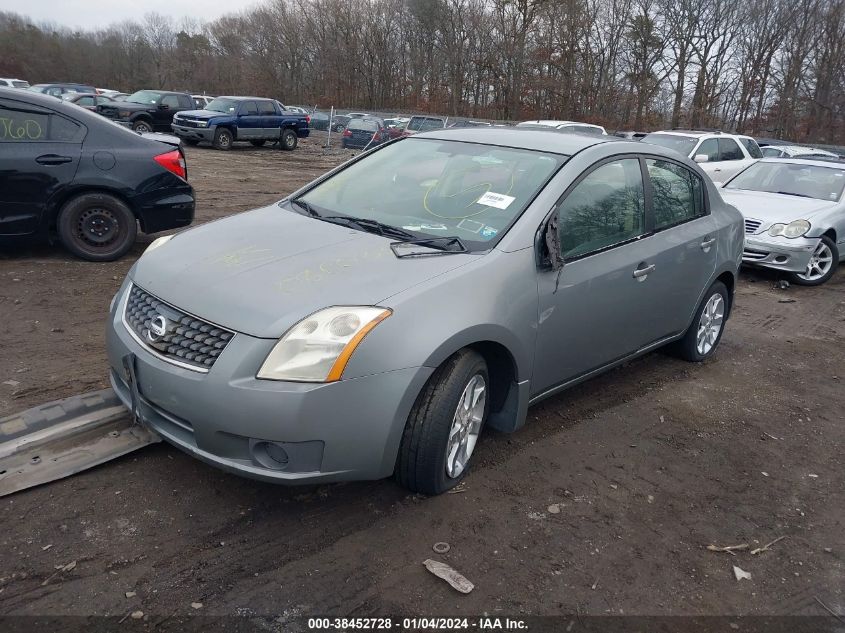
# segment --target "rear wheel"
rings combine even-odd
[[[102,193],[87,193],[72,199],[63,206],[57,219],[57,228],[60,239],[67,249],[75,255],[90,261],[112,261],[124,255],[134,243],[137,233],[137,224],[134,214],[122,201],[110,195]]]
[[[288,151],[292,151],[296,148],[298,143],[298,139],[297,135],[295,131],[289,128],[282,130],[281,139],[281,149]]]
[[[790,277],[793,282],[799,285],[812,286],[820,285],[828,281],[835,272],[839,262],[839,252],[836,244],[833,239],[824,234],[821,238],[812,255],[805,272],[801,273],[791,273]]]
[[[730,298],[726,286],[718,280],[708,289],[697,310],[692,323],[683,338],[675,344],[675,350],[680,357],[691,362],[700,362],[710,357],[715,351],[721,339],[728,312]]]
[[[227,150],[231,149],[233,141],[233,136],[231,131],[226,128],[218,128],[215,133],[212,144],[215,149],[222,150]]]
[[[149,133],[153,132],[153,128],[152,123],[144,119],[139,119],[132,123],[132,130],[138,133]]]
[[[426,494],[439,494],[455,486],[466,474],[481,431],[489,412],[489,375],[485,360],[476,352],[465,348],[452,356],[436,370],[417,399],[407,421],[400,447],[395,472],[396,481],[410,490]]]
[[[263,139],[259,140],[255,139],[257,140],[251,140],[250,142],[253,146],[257,147],[261,147],[265,145],[266,141],[266,140]]]

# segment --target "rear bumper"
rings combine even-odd
[[[300,138],[307,138],[310,134],[310,128],[301,128],[297,130],[297,136]]]
[[[173,180],[178,180],[180,184],[175,186],[159,189],[136,196],[132,201],[142,229],[146,233],[154,233],[165,230],[187,226],[191,224],[194,218],[195,210],[195,197],[193,187],[172,175]]]
[[[181,125],[171,124],[171,129],[175,135],[183,139],[212,142],[215,130],[214,128],[197,128],[182,126]]]
[[[780,237],[772,237],[764,235],[746,235],[742,258],[742,264],[747,265],[758,266],[791,272],[805,272],[813,252],[818,244],[820,238],[799,238],[791,239]]]

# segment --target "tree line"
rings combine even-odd
[[[254,8],[207,22],[148,13],[142,21],[127,21],[96,30],[76,31],[48,24],[35,24],[23,16],[0,12],[0,76],[20,77],[31,82],[75,81],[128,91],[144,88],[168,88],[215,94],[251,94],[276,97],[285,103],[447,114],[492,119],[562,118],[600,123],[611,129],[652,129],[670,127],[715,128],[802,141],[845,143],[845,0],[270,0]]]

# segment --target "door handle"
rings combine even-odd
[[[642,268],[638,268],[633,271],[633,278],[642,281],[652,272],[656,269],[656,265],[652,264]]]
[[[39,156],[35,160],[36,162],[43,165],[58,165],[68,163],[73,160],[71,157],[52,154],[47,154]]]
[[[716,238],[707,237],[704,241],[702,241],[700,245],[702,249],[706,252],[707,252],[712,245],[716,242]]]

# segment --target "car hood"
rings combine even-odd
[[[782,194],[723,188],[719,190],[724,200],[738,209],[745,218],[751,218],[764,221],[760,228],[764,228],[773,223],[787,223],[799,219],[811,220],[816,213],[826,211],[837,204],[836,202],[814,199]]]
[[[216,117],[227,116],[234,116],[234,115],[208,110],[188,110],[179,112],[178,115],[181,118],[188,118],[206,120]]]
[[[334,305],[377,305],[399,292],[476,260],[483,254],[451,254],[429,257],[399,259],[389,250],[390,239],[321,221],[273,205],[268,207],[209,223],[184,232],[141,258],[130,273],[132,281],[148,292],[182,310],[231,330],[263,338],[277,338],[298,321],[316,311]]]

